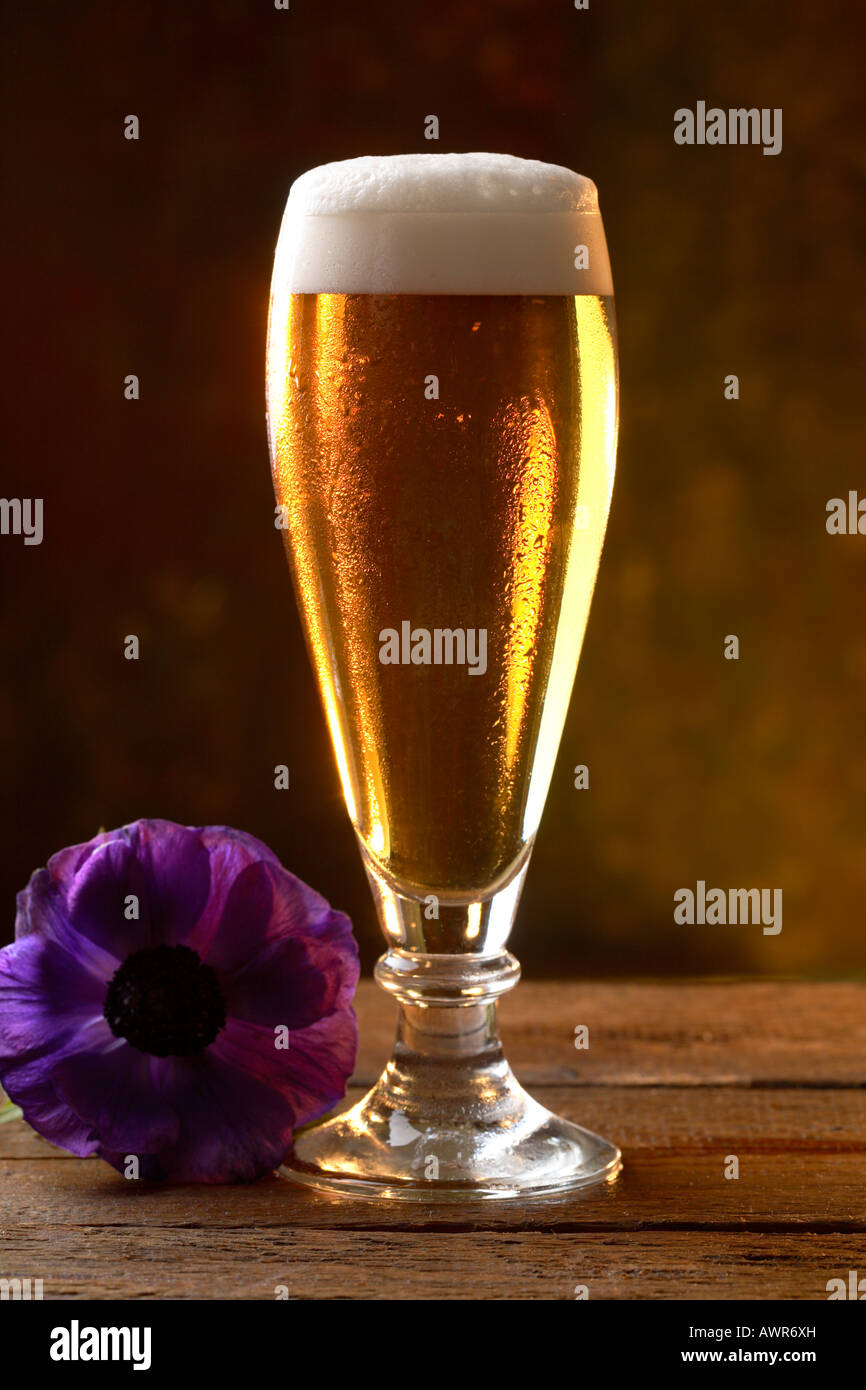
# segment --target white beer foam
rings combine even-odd
[[[302,175],[291,187],[277,248],[273,285],[274,293],[581,294],[610,295],[614,291],[595,184],[565,167],[500,154],[472,153],[366,157],[323,165]]]
[[[385,157],[364,157],[321,165],[300,176],[290,188],[290,208],[311,215],[363,212],[501,212],[511,209],[534,213],[567,210],[594,212],[598,208],[597,191],[591,180],[561,166],[500,154],[487,153],[453,154],[415,154]]]

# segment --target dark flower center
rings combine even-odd
[[[104,1002],[104,1015],[114,1035],[126,1039],[134,1048],[158,1057],[195,1055],[211,1044],[226,1022],[225,1002],[213,969],[202,961],[196,951],[184,945],[140,949],[127,958],[110,981]]]

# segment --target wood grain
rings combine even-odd
[[[593,1129],[610,1135],[632,1155],[675,1149],[678,1154],[723,1152],[750,1153],[831,1153],[862,1150],[866,1144],[866,1089],[840,1088],[798,1090],[787,1088],[683,1087],[535,1086],[532,1093],[553,1111]],[[55,1158],[72,1161],[73,1156],[51,1146],[21,1123],[0,1127],[0,1159],[42,1160]],[[364,1094],[360,1088],[350,1088],[347,1105]]]
[[[102,1163],[66,1156],[17,1121],[0,1127],[0,1274],[43,1277],[46,1298],[202,1298],[273,1299],[277,1284],[301,1299],[573,1299],[575,1284],[586,1284],[592,1299],[825,1299],[826,1281],[866,1262],[866,985],[730,984],[680,985],[525,984],[503,1004],[503,1031],[514,1068],[548,1107],[619,1140],[626,1168],[614,1184],[552,1200],[437,1206],[347,1200],[316,1194],[273,1177],[248,1188],[160,1188],[127,1182]],[[367,983],[357,997],[363,1044],[350,1100],[377,1074],[392,1045],[393,1004]],[[574,1026],[589,1024],[590,1048],[574,1050]],[[727,1156],[738,1156],[740,1177],[725,1178]]]
[[[127,1181],[95,1160],[60,1160],[52,1164],[0,1163],[0,1188],[14,1203],[14,1214],[4,1213],[7,1229],[111,1226],[148,1229],[185,1226],[219,1229],[305,1227],[397,1230],[452,1229],[616,1229],[767,1230],[790,1231],[806,1228],[841,1232],[866,1232],[866,1196],[864,1192],[864,1155],[757,1154],[741,1159],[739,1180],[724,1177],[725,1155],[628,1155],[623,1173],[614,1184],[543,1201],[444,1205],[369,1202],[316,1194],[274,1177],[250,1187],[213,1188],[152,1186]]]
[[[526,1084],[724,1085],[866,1086],[866,985],[783,982],[668,984],[523,983],[500,1002],[501,1033],[510,1059]],[[370,1085],[388,1058],[393,1041],[395,1005],[380,997],[372,982],[364,981],[358,993],[358,1011],[364,1022],[356,1075],[359,1084]],[[575,1026],[588,1025],[590,1048],[580,1052],[574,1048]]]
[[[692,1233],[408,1232],[290,1230],[284,1227],[265,1234],[247,1230],[204,1232],[194,1229],[169,1229],[152,1241],[131,1230],[90,1229],[85,1233],[24,1231],[19,1254],[22,1266],[43,1279],[45,1299],[182,1298],[273,1300],[284,1288],[291,1299],[535,1299],[574,1300],[577,1286],[585,1286],[591,1299],[823,1299],[829,1278],[843,1277],[862,1260],[863,1238],[811,1233],[800,1235],[716,1234],[711,1242]]]

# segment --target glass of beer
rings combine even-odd
[[[591,601],[610,505],[618,419],[618,380],[611,275],[595,185],[563,167],[493,154],[430,154],[348,160],[312,169],[291,187],[275,256],[267,360],[268,429],[274,482],[298,602],[343,788],[387,946],[375,978],[399,1005],[395,1052],[378,1082],[359,1104],[298,1135],[282,1172],[295,1180],[332,1191],[427,1201],[541,1195],[612,1178],[622,1162],[616,1145],[547,1111],[521,1088],[504,1058],[497,1031],[496,1002],[519,978],[519,965],[506,946],[554,767]]]

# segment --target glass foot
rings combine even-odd
[[[347,1195],[431,1202],[544,1196],[613,1179],[622,1167],[617,1145],[551,1113],[523,1090],[504,1058],[496,1029],[496,1004],[490,989],[484,1002],[446,1006],[402,1000],[395,1053],[374,1088],[354,1107],[299,1134],[279,1174],[296,1182]],[[501,979],[511,967],[506,960],[495,977]]]
[[[613,1143],[549,1112],[514,1084],[522,1099],[518,1110],[498,1123],[476,1123],[468,1116],[444,1129],[424,1126],[421,1117],[381,1106],[377,1087],[353,1109],[300,1135],[279,1174],[297,1183],[348,1196],[412,1200],[424,1202],[541,1197],[614,1179],[621,1168],[621,1152]]]

